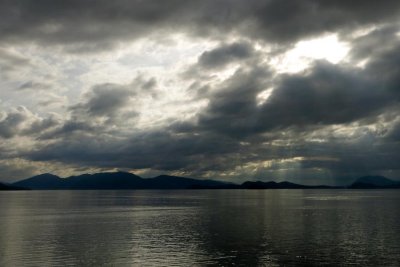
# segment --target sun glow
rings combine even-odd
[[[285,53],[284,55],[272,60],[272,65],[276,68],[278,72],[282,73],[286,72],[293,73],[299,72],[307,68],[312,61],[317,60],[326,60],[334,64],[344,60],[349,50],[348,44],[340,41],[336,35],[330,35],[319,38],[308,40],[298,42],[294,47],[294,48]]]

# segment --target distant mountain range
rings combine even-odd
[[[349,188],[354,189],[377,189],[381,188],[383,189],[400,188],[400,182],[398,181],[394,181],[382,176],[365,176],[357,179],[354,183],[349,186]]]
[[[327,186],[325,185],[313,186],[297,184],[289,182],[273,182],[249,181],[239,184],[213,180],[203,180],[174,176],[162,175],[152,178],[143,178],[134,174],[125,172],[110,172],[105,173],[87,174],[65,178],[61,178],[52,174],[43,174],[19,181],[12,184],[8,184],[0,183],[0,190],[15,190],[23,188],[37,190],[102,190],[111,189],[116,190],[123,189],[127,190],[138,189],[332,189],[347,188],[351,189],[396,188],[400,188],[400,182],[391,180],[382,176],[366,176],[358,178],[355,182],[348,186]]]
[[[63,178],[50,174],[43,174],[14,183],[13,185],[27,188],[40,190],[55,189],[81,189],[79,190],[92,189],[100,190],[103,189],[179,189],[202,188],[223,188],[228,187],[233,184],[229,183],[211,180],[200,180],[189,178],[163,175],[152,178],[142,178],[133,174],[125,172],[114,172],[112,173],[107,173],[85,174],[77,176],[72,176],[67,178]]]

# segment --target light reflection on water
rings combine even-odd
[[[245,266],[320,265],[400,266],[400,193],[396,190],[189,190],[183,191],[34,191],[0,192],[0,266],[111,265],[169,266],[240,265]]]

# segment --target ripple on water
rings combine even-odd
[[[210,265],[223,266],[235,265],[250,266],[315,265],[400,266],[400,197],[398,191],[284,190],[253,191],[249,190],[205,190],[183,191],[133,191],[51,192],[0,192],[0,266],[98,266],[102,265],[119,266],[129,265],[148,266],[199,266]]]

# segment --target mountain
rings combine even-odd
[[[62,189],[180,189],[203,188],[207,188],[222,187],[229,184],[227,183],[211,180],[200,180],[189,178],[163,175],[152,178],[145,179],[133,174],[125,172],[114,172],[108,173],[85,174],[77,176],[72,176],[67,178],[63,178],[50,174],[44,174],[36,176],[15,183],[12,185],[41,190]]]
[[[135,189],[329,189],[350,188],[348,189],[400,188],[400,182],[391,180],[382,176],[366,176],[358,178],[356,181],[347,187],[340,187],[320,185],[316,186],[312,186],[297,184],[289,182],[273,182],[249,181],[239,184],[225,182],[213,180],[203,180],[174,176],[162,175],[152,178],[143,178],[134,174],[125,172],[105,172],[107,173],[86,174],[65,178],[61,178],[55,175],[47,173],[43,174],[19,181],[11,185],[3,185],[4,188],[12,186],[40,190],[45,190],[62,189],[66,190],[75,189],[87,190],[91,189],[96,190],[111,189],[115,190],[122,189],[130,190]]]
[[[38,175],[30,178],[13,183],[12,185],[15,186],[23,187],[33,189],[57,189],[61,187],[64,183],[63,179],[55,175],[49,174],[50,173],[46,173],[44,174]]]
[[[125,172],[114,172],[110,173],[85,174],[77,176],[73,176],[64,179],[64,185],[63,189],[141,189],[145,188],[145,179],[133,174]]]
[[[24,188],[20,187],[7,184],[3,183],[0,182],[0,191],[3,190],[27,190]]]
[[[349,188],[354,189],[373,189],[378,188],[376,189],[383,188],[400,188],[400,182],[398,181],[394,181],[385,177],[381,176],[363,176],[354,181],[349,187]]]

